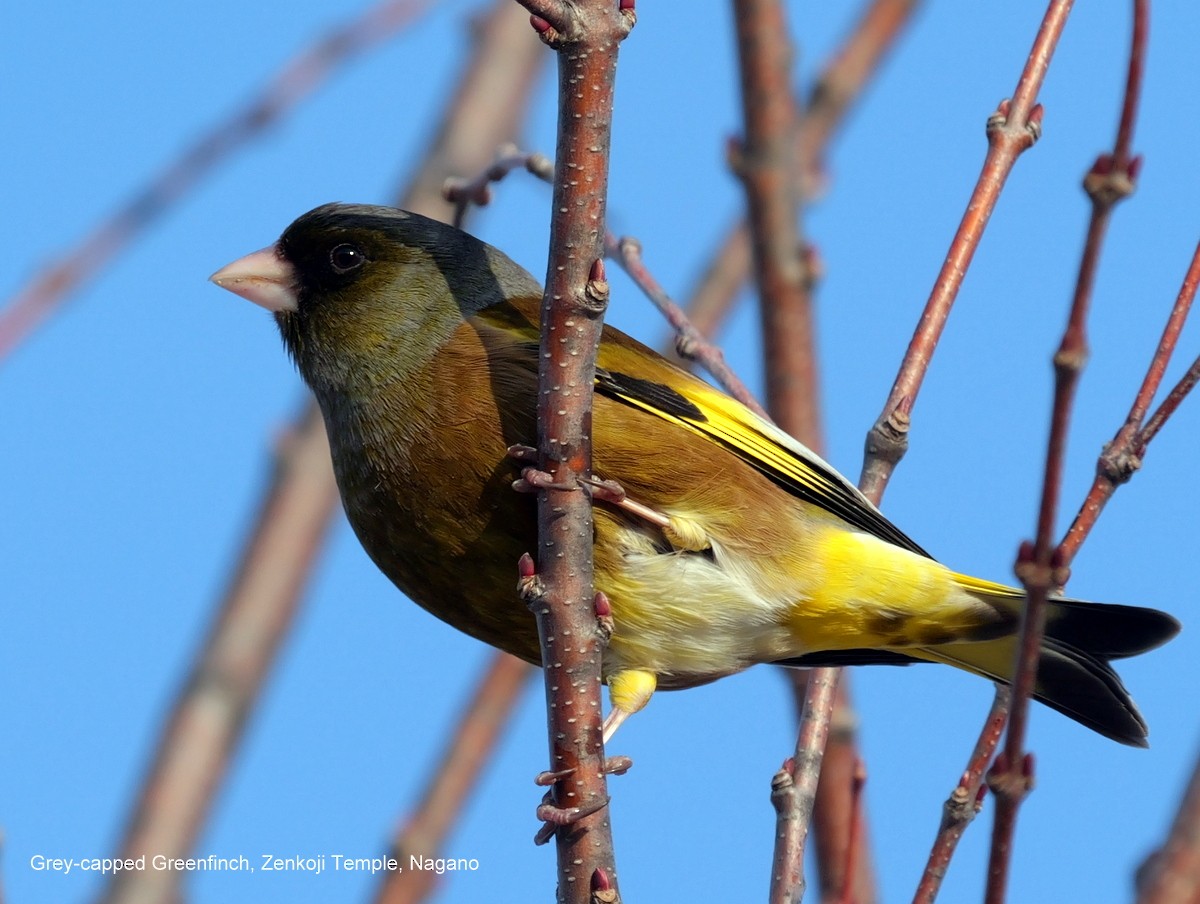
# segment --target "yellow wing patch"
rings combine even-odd
[[[927,553],[887,520],[857,489],[814,453],[752,412],[740,403],[690,376],[677,388],[639,378],[633,378],[613,370],[598,369],[595,390],[704,436],[729,450],[789,492],[837,516],[849,524],[892,544],[927,557]]]

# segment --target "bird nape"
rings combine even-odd
[[[938,662],[1004,683],[1012,676],[1022,596],[1019,590],[956,573],[927,555],[825,461],[745,407],[614,328],[605,327],[598,354],[592,426],[594,476],[619,483],[625,494],[595,495],[595,585],[611,600],[613,631],[601,667],[613,703],[605,736],[660,689],[687,688],[766,662],[796,665]],[[400,209],[328,203],[298,218],[275,244],[218,270],[212,281],[272,311],[289,353],[319,402],[329,435],[334,469],[348,519],[369,556],[400,590],[433,614],[478,639],[540,664],[536,623],[512,591],[512,568],[522,554],[537,548],[534,501],[511,487],[522,467],[506,450],[534,441],[541,286],[499,250],[447,225]],[[1050,601],[1035,697],[1076,721],[1123,744],[1146,746],[1147,726],[1110,662],[1150,650],[1177,634],[1179,622],[1161,610],[1056,599]]]

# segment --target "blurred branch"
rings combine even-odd
[[[767,377],[766,394],[767,408],[784,429],[811,447],[820,447],[817,406],[816,360],[813,336],[810,274],[799,226],[799,193],[795,184],[798,115],[791,88],[793,49],[781,0],[733,0],[737,39],[745,138],[731,140],[729,154],[732,168],[745,190],[752,245],[755,281],[758,286]]]
[[[464,709],[454,733],[448,740],[420,803],[393,844],[391,855],[400,863],[401,870],[383,872],[384,880],[378,891],[377,904],[414,904],[424,900],[434,890],[438,877],[435,872],[408,868],[410,854],[420,858],[437,857],[447,836],[503,730],[521,691],[535,671],[534,667],[504,652],[496,651],[476,686],[474,696]]]
[[[604,641],[597,619],[608,611],[608,603],[594,592],[592,554],[593,533],[590,495],[579,491],[579,479],[591,475],[591,408],[596,356],[609,292],[603,264],[612,110],[618,48],[636,20],[632,0],[579,0],[569,4],[551,0],[521,0],[542,40],[559,52],[558,126],[548,262],[541,316],[538,392],[538,466],[545,479],[538,495],[538,561],[520,563],[522,593],[537,620],[544,664],[551,771],[544,778],[554,783],[539,811],[556,836],[558,901],[618,900],[600,721],[600,672]]]
[[[185,857],[195,843],[264,679],[297,610],[301,592],[336,505],[329,451],[319,411],[307,405],[304,414],[278,444],[273,478],[253,532],[215,622],[163,732],[156,757],[133,812],[119,856],[125,858],[159,855]],[[178,889],[179,872],[147,869],[115,872],[103,899],[109,904],[172,901]]]
[[[181,157],[134,196],[132,200],[57,261],[47,267],[13,297],[0,313],[0,362],[82,284],[94,276],[204,177],[243,145],[262,134],[323,84],[336,70],[374,46],[389,40],[433,4],[428,0],[386,0],[359,17],[341,25],[292,60],[251,103],[196,141]]]
[[[522,130],[529,96],[546,63],[544,48],[529,33],[528,17],[510,1],[493,0],[489,8],[476,16],[471,28],[474,51],[429,148],[414,174],[397,193],[400,206],[446,222],[454,222],[454,210],[444,202],[443,187],[447,179],[476,171],[485,166],[491,149],[515,141]]]
[[[730,142],[730,160],[745,189],[755,278],[759,293],[765,359],[767,363],[767,408],[781,427],[804,442],[819,445],[815,357],[809,273],[799,227],[799,193],[795,177],[799,169],[795,158],[798,116],[791,88],[793,50],[781,0],[733,0],[744,123],[744,139]],[[797,901],[804,892],[803,864],[808,828],[815,800],[826,739],[840,672],[830,669],[813,671],[808,678],[791,774],[775,776],[772,799],[777,814],[770,901]]]
[[[884,57],[909,21],[919,4],[917,0],[873,0],[866,8],[854,30],[816,80],[806,102],[798,134],[798,158],[802,196],[809,198],[819,193],[824,177],[824,154],[834,134],[871,79],[876,75]]]
[[[317,539],[322,536],[336,507],[337,495],[325,434],[317,406],[310,400],[283,444],[275,482],[261,506],[251,542],[243,556],[212,633],[160,739],[155,764],[142,791],[122,848],[124,857],[147,852],[183,857],[191,850],[262,681],[269,670],[281,639],[288,629],[313,563]],[[448,218],[451,211],[439,195],[447,160],[472,169],[483,165],[487,149],[512,138],[523,116],[525,102],[542,57],[541,45],[529,38],[525,16],[507,0],[499,0],[478,31],[476,47],[452,102],[402,204],[428,216]],[[111,902],[164,901],[170,889],[113,883],[106,898]],[[247,625],[271,625],[274,636],[264,638],[240,659],[231,663],[220,651],[246,646]],[[216,711],[206,705],[213,690],[240,680],[241,699]],[[178,873],[117,874],[123,884]],[[196,774],[207,776],[205,786],[195,781]]]
[[[853,104],[859,98],[918,5],[917,0],[872,0],[847,39],[817,79],[803,109],[797,132],[798,183],[803,197],[812,197],[822,181],[824,151]],[[710,262],[693,289],[686,305],[694,326],[705,335],[715,335],[717,323],[730,308],[737,293],[750,276],[752,263],[749,228],[743,218],[733,226],[718,248],[701,258]]]
[[[1155,852],[1139,870],[1137,904],[1195,904],[1200,901],[1200,760],[1198,760],[1186,788],[1170,832],[1162,848]]]
[[[1024,750],[1029,701],[1034,690],[1044,631],[1046,601],[1051,590],[1064,585],[1068,576],[1062,551],[1053,541],[1074,394],[1088,354],[1086,322],[1103,241],[1114,206],[1132,192],[1137,163],[1129,155],[1147,39],[1148,13],[1146,0],[1134,0],[1133,11],[1134,24],[1123,106],[1113,154],[1099,156],[1083,182],[1091,203],[1091,214],[1067,326],[1054,360],[1055,391],[1035,541],[1022,543],[1015,569],[1028,597],[1023,611],[1004,750],[988,778],[997,798],[985,896],[986,904],[1002,904],[1005,898],[1017,812],[1032,785],[1033,762]],[[1048,43],[1051,50],[1072,5],[1068,1],[1051,4],[1041,34],[1055,34]],[[1026,71],[1045,64],[1032,53]],[[1049,49],[1043,55],[1048,63]]]
[[[932,904],[936,897],[958,843],[967,827],[981,810],[986,787],[983,783],[985,773],[1003,733],[1007,721],[1010,690],[1007,686],[998,684],[990,711],[960,781],[944,804],[941,823],[914,898],[914,904]]]
[[[850,674],[843,670],[834,701],[829,731],[816,793],[813,821],[816,849],[816,861],[822,901],[828,904],[872,904],[878,897],[869,841],[869,828],[863,796],[866,768],[858,744],[858,718],[850,697]],[[788,669],[787,673],[796,689],[799,715],[803,704],[809,671]]]

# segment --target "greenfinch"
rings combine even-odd
[[[933,559],[821,458],[737,402],[612,327],[605,326],[598,356],[592,431],[594,478],[618,483],[625,493],[597,494],[594,510],[595,585],[611,602],[613,629],[601,665],[613,705],[607,728],[644,706],[655,689],[690,688],[762,663],[817,665],[938,662],[1004,683],[1012,675],[1023,594],[1020,590],[953,572]],[[523,467],[508,450],[534,442],[541,287],[535,279],[498,250],[448,225],[405,211],[378,206],[327,204],[299,217],[275,244],[224,267],[212,281],[272,311],[289,353],[323,410],[338,485],[349,521],[374,564],[411,599],[461,631],[533,663],[542,661],[534,618],[513,590],[518,557],[537,548],[534,499],[513,489]],[[1109,661],[1145,652],[1171,638],[1180,626],[1172,616],[1154,609],[1053,599],[1049,606],[1035,697],[1116,742],[1145,747],[1148,727]]]

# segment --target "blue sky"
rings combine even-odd
[[[288,119],[228,162],[0,366],[3,605],[0,635],[0,717],[7,739],[0,791],[4,886],[13,901],[84,901],[99,891],[96,876],[35,873],[30,857],[111,855],[166,713],[209,623],[269,474],[271,444],[305,397],[266,314],[205,282],[214,269],[273,240],[294,217],[325,200],[383,202],[412,168],[464,55],[471,3],[446,2],[395,41],[342,71]],[[1044,139],[1020,161],[966,282],[915,413],[911,450],[884,498],[884,511],[922,545],[956,569],[1007,581],[1018,542],[1033,531],[1051,388],[1050,357],[1064,322],[1088,206],[1077,184],[1093,156],[1112,142],[1128,35],[1127,4],[1079,5],[1046,82]],[[404,600],[372,567],[339,515],[290,639],[275,666],[199,845],[199,855],[374,855],[413,806],[447,731],[490,654]],[[328,3],[78,5],[54,1],[22,6],[1,64],[6,215],[1,222],[0,298],[82,235],[336,21]],[[827,459],[856,478],[864,433],[878,412],[984,155],[984,120],[1013,86],[1038,23],[1040,4],[926,4],[830,154],[829,189],[804,221],[827,266],[817,308]],[[1195,450],[1200,408],[1193,400],[1154,443],[1142,472],[1118,494],[1074,565],[1073,596],[1165,607],[1186,623],[1179,640],[1120,669],[1152,727],[1150,751],[1121,748],[1040,707],[1032,718],[1039,784],[1020,815],[1011,900],[1127,901],[1135,868],[1165,831],[1197,751],[1200,647],[1195,634]],[[753,900],[766,893],[772,831],[769,778],[793,745],[789,698],[777,673],[764,667],[688,693],[662,694],[621,730],[613,750],[634,757],[635,769],[612,784],[620,879],[628,900]],[[741,127],[726,4],[646,4],[620,56],[610,226],[637,235],[660,282],[682,297],[742,200],[723,160],[725,138]],[[1138,193],[1117,212],[1098,277],[1087,368],[1070,440],[1062,528],[1087,490],[1097,452],[1128,409],[1198,236],[1200,111],[1193,52],[1200,14],[1185,4],[1157,4],[1136,150],[1147,157]],[[988,684],[946,668],[855,671],[876,869],[887,901],[911,896],[946,794],[958,777],[992,694]],[[540,692],[528,692],[446,853],[480,860],[480,871],[446,880],[439,901],[523,901],[551,894],[553,851],[530,844],[546,747]],[[539,275],[545,271],[548,192],[520,176],[503,185],[472,228]],[[363,901],[374,888],[365,875],[271,876],[197,875],[187,888],[193,901]],[[850,18],[791,5],[802,80],[834,50]],[[974,900],[982,891],[990,806],[953,862],[942,901]],[[665,330],[635,290],[618,276],[609,322],[652,342]],[[758,386],[755,316],[746,308],[722,337],[730,361]],[[531,109],[528,146],[553,150],[554,79],[544,79]],[[1168,382],[1200,351],[1200,329],[1191,325]]]

